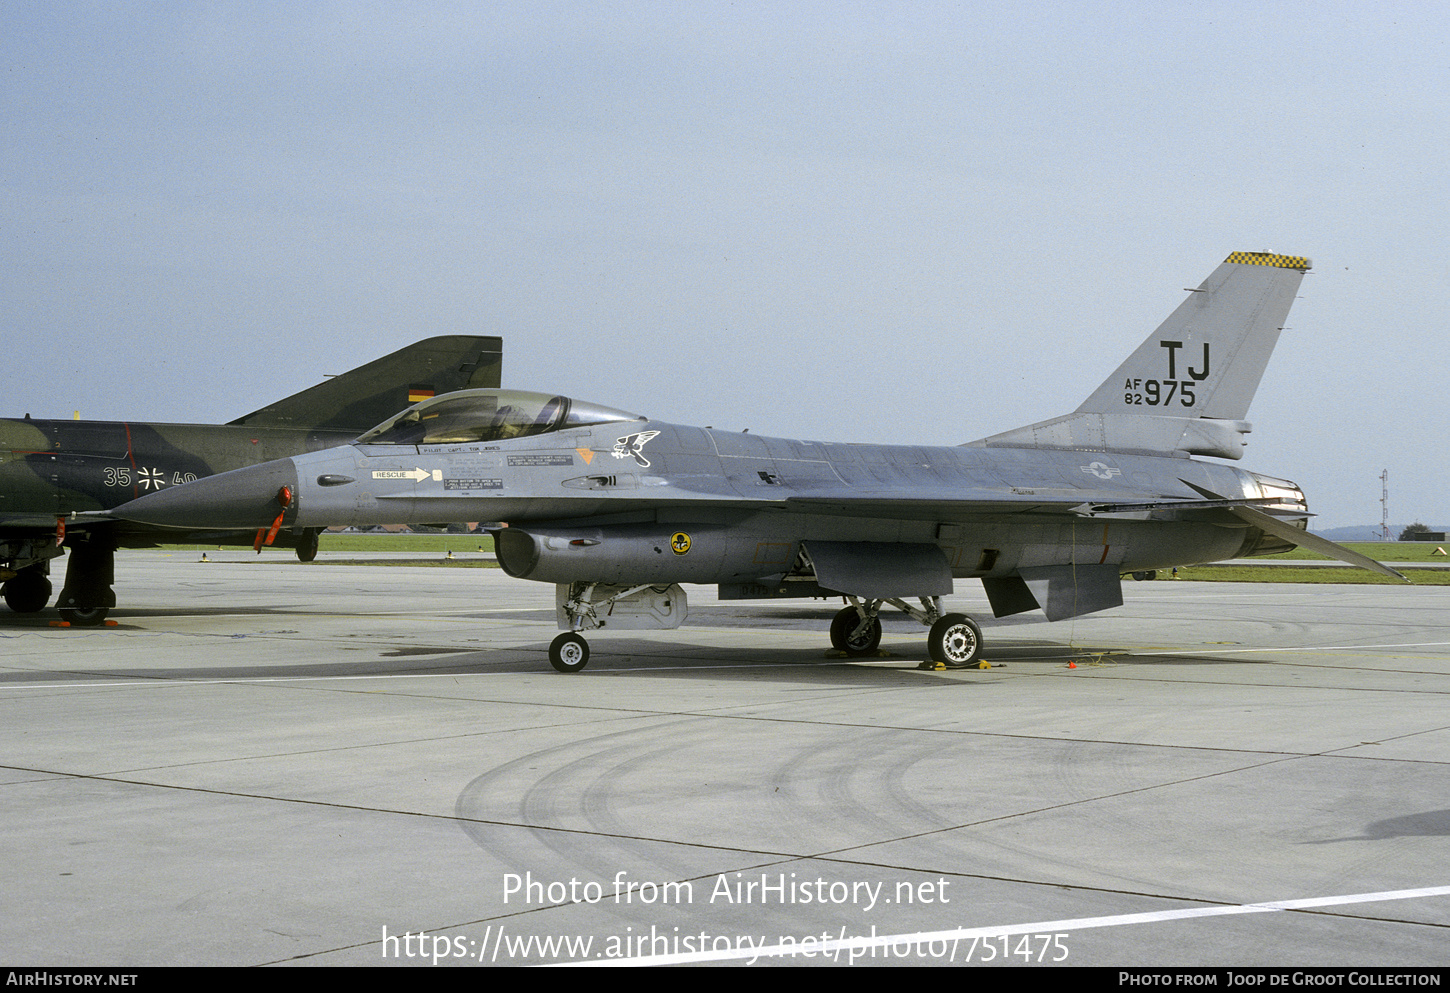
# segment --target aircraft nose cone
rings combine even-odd
[[[125,520],[161,527],[212,529],[257,528],[270,526],[283,510],[293,510],[297,504],[298,482],[296,467],[291,458],[232,471],[164,489],[123,504],[111,511],[112,516]],[[285,508],[278,496],[286,487],[288,504]]]

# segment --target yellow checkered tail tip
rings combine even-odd
[[[1304,270],[1312,269],[1312,262],[1308,257],[1282,255],[1265,252],[1234,252],[1226,259],[1224,263],[1277,267]]]

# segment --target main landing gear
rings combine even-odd
[[[54,601],[61,619],[74,626],[93,626],[102,624],[117,601],[113,590],[115,545],[109,535],[77,530],[65,540],[68,557],[64,587]],[[33,563],[17,570],[3,583],[3,598],[7,606],[16,613],[35,613],[44,609],[51,598],[53,587],[48,575],[51,560],[61,554],[61,549],[48,540],[44,548],[22,548],[23,558]]]
[[[834,616],[830,628],[830,640],[833,647],[851,657],[862,657],[872,655],[877,651],[882,635],[882,626],[876,612],[881,601],[866,601],[866,606],[846,606]]]
[[[3,584],[3,597],[8,607],[16,613],[34,613],[44,609],[50,599],[52,591],[52,585],[45,572],[45,565],[41,564],[22,568]]]
[[[98,536],[69,545],[69,555],[65,585],[56,602],[57,609],[62,619],[74,626],[96,626],[103,623],[110,609],[115,606],[116,598],[112,588],[114,581],[114,546],[103,537]]]
[[[888,604],[899,609],[928,627],[928,652],[933,661],[950,668],[965,668],[978,664],[983,638],[977,624],[964,614],[941,614],[940,598],[921,598],[921,608],[916,608],[897,598],[880,600],[846,597],[850,604],[834,616],[830,630],[832,647],[852,657],[863,657],[875,654],[881,639],[882,629],[878,614],[882,606]]]
[[[932,624],[928,636],[928,648],[932,659],[948,668],[967,668],[978,664],[982,645],[981,630],[972,619],[962,614],[946,614]]]

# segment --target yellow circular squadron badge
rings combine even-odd
[[[677,532],[672,535],[670,542],[673,552],[677,555],[684,555],[690,550],[691,544],[691,538],[687,533],[681,532]]]

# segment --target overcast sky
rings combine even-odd
[[[1365,2],[943,3],[27,3],[1,0],[0,308],[5,416],[224,422],[422,337],[453,332],[503,335],[505,386],[565,393],[673,421],[820,440],[955,444],[1073,410],[1230,251],[1272,251],[1315,260],[1250,414],[1255,428],[1243,467],[1299,481],[1322,528],[1379,522],[1380,472],[1389,469],[1392,520],[1450,524],[1447,284],[1450,178],[1450,4]]]

